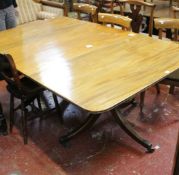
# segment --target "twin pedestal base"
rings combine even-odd
[[[144,139],[137,133],[126,119],[122,115],[117,109],[112,109],[111,112],[117,123],[130,137],[145,148],[147,149],[147,152],[151,153],[155,150],[150,142]],[[100,114],[90,114],[84,122],[79,126],[65,135],[60,137],[59,141],[61,144],[65,144],[67,141],[71,140],[71,139],[85,130],[90,128],[96,121],[99,118]]]

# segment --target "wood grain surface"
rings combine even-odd
[[[130,97],[159,81],[170,73],[179,68],[179,44],[163,41],[146,36],[132,33],[127,31],[118,30],[92,23],[64,17],[60,17],[52,20],[38,21],[16,27],[18,28],[0,32],[0,53],[8,53],[12,55],[19,70],[29,77],[66,99],[86,110],[93,112],[101,112],[109,110]]]

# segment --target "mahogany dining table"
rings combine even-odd
[[[33,22],[26,24],[17,26],[16,28],[0,32],[0,54],[6,53],[12,56],[19,71],[25,75],[58,95],[69,102],[89,112],[90,114],[85,121],[78,127],[61,138],[61,142],[67,141],[84,130],[95,122],[102,112],[111,111],[117,122],[124,130],[128,134],[136,141],[143,146],[151,153],[154,149],[152,145],[149,141],[142,138],[122,115],[118,109],[119,106],[132,97],[163,79],[169,74],[173,72],[179,68],[179,44],[161,40],[143,35],[117,29],[113,29],[102,25],[65,17],[60,17],[53,19]]]

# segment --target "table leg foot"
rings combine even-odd
[[[118,110],[114,109],[113,111],[112,109],[112,113],[116,121],[125,132],[138,143],[147,149],[147,152],[151,153],[154,152],[155,149],[153,148],[151,143],[148,141],[142,138],[132,127],[129,123],[121,114]]]
[[[79,126],[65,135],[60,137],[59,141],[61,144],[65,144],[67,141],[71,140],[71,139],[85,130],[89,128],[95,123],[98,118],[99,118],[100,114],[90,114],[84,122]]]

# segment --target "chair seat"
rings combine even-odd
[[[19,90],[16,85],[12,86],[14,85],[7,85],[7,90],[17,98],[20,99],[21,99],[24,95],[26,99],[29,100],[31,99],[32,101],[35,97],[36,98],[37,95],[45,89],[33,81],[26,77],[24,77],[20,79],[22,85],[22,89]]]

